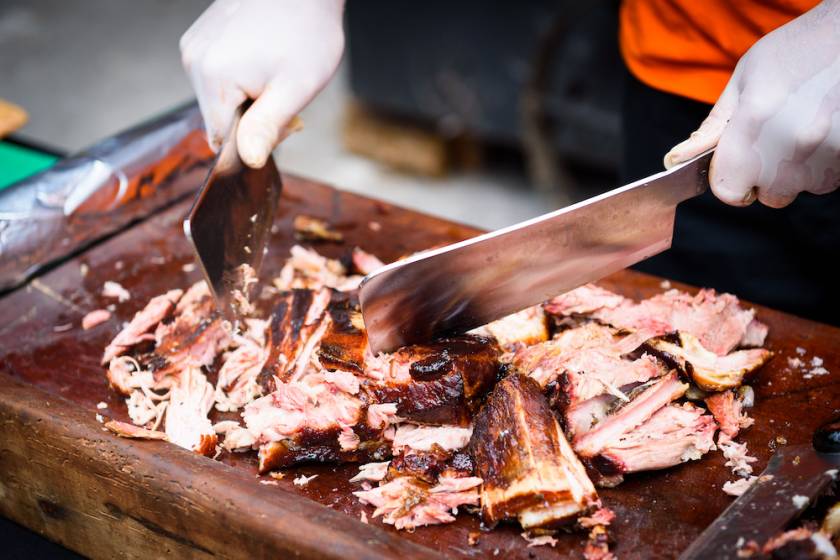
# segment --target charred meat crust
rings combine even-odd
[[[333,290],[327,310],[331,319],[330,325],[321,341],[319,355],[321,365],[328,370],[334,370],[338,369],[361,374],[364,368],[364,360],[367,343],[367,338],[363,326],[357,292],[342,292]]]
[[[264,473],[274,469],[285,467],[305,462],[355,462],[378,461],[386,459],[390,454],[390,444],[382,438],[363,439],[356,450],[348,451],[342,450],[338,441],[340,429],[317,430],[305,427],[292,438],[268,443],[261,446],[259,450],[259,472]],[[356,429],[356,433],[360,435],[365,431]],[[375,431],[380,437],[382,431]]]
[[[440,425],[449,424],[464,426],[468,424],[473,413],[480,404],[480,398],[495,385],[499,373],[501,351],[496,342],[486,337],[467,335],[443,340],[427,345],[408,347],[398,351],[406,355],[411,364],[409,369],[412,379],[407,383],[392,383],[385,385],[370,385],[364,389],[372,402],[396,402],[398,416],[416,423]]]
[[[436,484],[440,475],[444,473],[457,476],[472,476],[474,471],[474,464],[470,456],[465,452],[450,452],[443,449],[439,446],[435,445],[432,450],[425,452],[417,452],[403,453],[396,456],[391,460],[386,478],[389,480],[401,476],[411,476],[432,485]]]
[[[280,300],[272,311],[268,331],[267,344],[269,352],[264,366],[257,379],[258,384],[262,387],[264,394],[272,392],[275,388],[274,377],[283,378],[289,365],[297,354],[297,349],[304,341],[302,332],[307,314],[313,303],[315,291],[306,289],[294,289],[283,294]]]
[[[475,462],[477,475],[483,479],[482,496],[482,517],[486,523],[494,524],[503,519],[518,517],[524,528],[561,524],[578,515],[597,501],[597,495],[581,464],[572,452],[537,383],[531,378],[521,375],[511,375],[498,384],[475,419],[473,434],[468,448]]]

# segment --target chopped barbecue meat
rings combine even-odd
[[[216,358],[231,342],[230,327],[216,311],[214,301],[205,282],[201,281],[193,285],[178,302],[174,310],[174,317],[172,321],[159,323],[155,331],[155,346],[152,353],[137,357],[141,364],[148,365],[153,372],[156,382],[170,375],[177,376],[183,371],[191,367],[209,366]]]
[[[644,423],[659,410],[684,394],[689,385],[680,382],[675,372],[671,372],[646,388],[635,399],[601,421],[591,430],[574,438],[573,445],[576,452],[583,457],[594,457],[603,450],[618,443],[623,435]]]
[[[587,285],[553,299],[546,307],[546,312],[562,316],[585,314],[592,319],[620,328],[651,331],[658,336],[678,331],[694,335],[706,349],[719,355],[726,355],[738,346],[762,346],[767,331],[766,326],[754,320],[755,311],[742,309],[737,298],[730,294],[718,294],[712,290],[700,290],[695,297],[675,289],[638,303],[592,285]]]
[[[168,439],[167,435],[163,432],[154,430],[150,430],[121,421],[111,420],[104,424],[105,427],[117,435],[121,437],[139,439],[164,440]]]
[[[746,428],[752,425],[754,420],[748,416],[743,411],[743,403],[741,399],[736,396],[734,391],[730,390],[713,394],[705,399],[705,403],[712,414],[722,433],[732,438],[736,436],[742,428]]]
[[[526,376],[514,374],[499,382],[476,417],[474,430],[469,446],[475,462],[477,475],[484,480],[481,493],[482,516],[487,523],[494,524],[504,519],[517,518],[524,529],[544,527],[567,522],[587,511],[598,502],[597,494],[582,465],[572,451],[536,382]]]
[[[302,241],[323,241],[340,242],[344,240],[342,234],[331,229],[329,225],[323,220],[300,214],[293,219],[293,226],[295,233],[295,238]]]
[[[541,305],[537,305],[499,319],[472,331],[470,333],[494,338],[505,352],[513,352],[521,348],[548,340],[549,334],[546,315]]]
[[[295,289],[310,289],[317,290],[327,287],[343,291],[356,290],[363,276],[348,276],[346,268],[340,261],[326,258],[311,250],[296,245],[291,248],[291,256],[286,262],[278,277],[274,278],[272,283],[277,289],[284,291]]]
[[[301,378],[310,367],[310,361],[315,355],[315,350],[326,330],[328,323],[325,319],[325,311],[331,298],[330,290],[315,291],[302,289],[295,289],[283,294],[272,312],[267,337],[265,366],[257,379],[265,393],[273,391],[277,381],[289,381]]]
[[[615,560],[615,556],[609,551],[609,538],[606,529],[603,525],[596,525],[591,530],[588,536],[587,543],[585,547],[583,555],[586,560]]]
[[[83,330],[89,330],[107,321],[111,318],[111,312],[104,309],[99,309],[87,313],[82,319],[81,323]]]
[[[356,292],[336,292],[332,294],[327,310],[330,322],[320,342],[318,353],[318,358],[322,366],[327,369],[346,370],[361,374],[364,370],[365,360],[365,355],[367,351],[367,338]]]
[[[644,423],[622,435],[613,443],[604,448],[590,463],[603,477],[604,482],[611,484],[617,483],[622,475],[640,471],[664,469],[691,460],[697,460],[714,447],[715,424],[711,416],[703,413],[703,410],[689,403],[680,405],[672,404],[661,408]]]
[[[367,275],[385,266],[383,262],[374,255],[366,252],[358,247],[355,247],[352,254],[352,260],[355,270],[362,275]]]
[[[452,452],[443,449],[435,445],[430,451],[417,451],[406,449],[398,453],[391,461],[387,477],[391,479],[401,476],[411,476],[433,485],[441,475],[457,477],[470,476],[474,473],[474,466],[471,458],[467,453],[458,451]]]
[[[473,432],[473,427],[445,426],[419,426],[407,423],[398,425],[392,444],[394,449],[407,448],[416,451],[430,452],[435,448],[439,448],[445,451],[452,451],[461,449],[467,445]]]
[[[258,377],[264,366],[267,356],[265,345],[265,339],[266,321],[255,319],[248,319],[252,333],[238,334],[234,335],[233,342],[235,348],[224,355],[222,365],[220,369],[216,389],[215,406],[218,411],[235,411],[262,395],[262,388],[258,382]]]
[[[472,412],[481,397],[491,389],[496,381],[500,366],[499,359],[501,352],[495,341],[484,337],[466,335],[436,341],[428,344],[405,347],[391,354],[382,354],[368,357],[364,375],[373,380],[366,388],[372,402],[397,402],[397,415],[412,422],[437,425],[448,424],[465,426],[469,424]]]
[[[173,387],[166,412],[165,432],[170,442],[203,455],[210,455],[214,453],[217,442],[217,436],[208,416],[214,401],[214,388],[207,380],[204,374],[196,367],[190,367],[182,372],[177,385]]]
[[[410,530],[420,526],[447,523],[455,520],[454,514],[459,506],[479,504],[479,495],[478,488],[482,482],[478,477],[441,477],[436,485],[432,486],[410,476],[404,476],[382,483],[373,489],[354,492],[363,504],[368,504],[376,507],[372,517],[382,517],[384,523],[391,524],[396,528]]]
[[[174,310],[176,304],[183,294],[182,289],[169,290],[166,294],[152,298],[143,310],[139,311],[130,322],[112,341],[106,348],[103,355],[102,364],[106,365],[115,357],[124,353],[131,347],[148,340],[154,340],[154,336],[150,332]]]
[[[674,363],[691,376],[695,383],[702,389],[708,391],[721,391],[739,386],[745,377],[760,367],[772,357],[772,352],[765,349],[754,349],[735,351],[723,356],[718,355],[704,348],[699,339],[693,335],[680,331],[677,335],[651,339],[647,344],[661,356]]]

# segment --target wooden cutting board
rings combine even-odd
[[[468,533],[480,531],[478,518],[463,513],[454,524],[397,532],[373,519],[368,526],[358,521],[363,508],[350,493],[355,487],[346,481],[357,471],[353,465],[311,465],[290,469],[285,479],[257,478],[255,454],[224,455],[216,462],[165,443],[120,439],[103,429],[95,414],[126,420],[125,405],[107,386],[99,361],[105,345],[149,298],[174,287],[186,287],[199,278],[198,270],[187,271],[192,258],[180,226],[189,204],[184,202],[94,247],[0,300],[0,513],[76,551],[97,558],[167,556],[218,557],[421,558],[457,557],[556,558],[568,553],[580,558],[585,535],[562,535],[556,548],[527,548],[515,524],[481,533],[477,546],[468,545]],[[762,471],[775,446],[807,442],[813,429],[840,411],[840,330],[759,307],[758,317],[770,325],[768,346],[777,356],[755,376],[756,405],[751,412],[757,422],[743,436]],[[733,478],[717,451],[700,460],[664,471],[634,475],[618,488],[600,491],[605,504],[616,511],[615,552],[622,558],[674,558],[733,500],[720,490],[724,482]],[[327,220],[345,235],[345,245],[317,245],[318,252],[338,258],[357,245],[387,261],[407,253],[475,235],[476,230],[288,176],[266,266],[266,276],[277,273],[293,242],[291,221],[298,212]],[[114,319],[91,330],[80,330],[80,319],[87,312],[113,303],[100,295],[105,280],[117,280],[131,292],[132,299],[117,306]],[[623,271],[602,282],[607,287],[636,299],[663,291],[658,278]],[[797,347],[804,349],[806,361],[818,355],[831,374],[804,379],[803,372],[787,365]],[[300,474],[319,476],[305,487],[294,486],[291,480]],[[108,409],[97,410],[98,402],[107,402]]]

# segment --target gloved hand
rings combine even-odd
[[[326,84],[337,68],[344,46],[342,19],[344,0],[216,0],[182,36],[180,43],[183,63],[195,91],[206,126],[210,146],[217,151],[229,128],[235,111],[247,98],[256,100],[242,117],[237,135],[240,157],[248,166],[259,167],[263,165],[276,145],[290,132],[288,126],[295,116]]]
[[[790,204],[801,191],[824,195],[840,187],[840,0],[826,0],[815,8],[762,38],[741,58],[728,84],[707,118],[688,139],[674,147],[665,157],[666,168],[687,160],[717,145],[711,164],[710,187],[719,199],[731,205],[745,206],[757,199],[767,206],[779,208]]]

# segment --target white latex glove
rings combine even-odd
[[[674,147],[665,157],[666,168],[691,158],[717,145],[711,164],[710,187],[719,199],[731,205],[745,206],[757,199],[767,206],[778,208],[790,204],[800,192],[826,194],[840,187],[840,0],[826,0],[812,10],[763,37],[740,59],[730,80],[708,117],[688,139]]]
[[[326,84],[337,68],[344,46],[342,19],[344,0],[216,0],[183,35],[180,42],[183,63],[195,91],[206,126],[210,146],[217,151],[229,128],[235,111],[247,98],[256,100],[242,118],[237,135],[239,154],[245,163],[253,167],[262,166],[278,143],[290,132],[289,125],[296,116]]]

